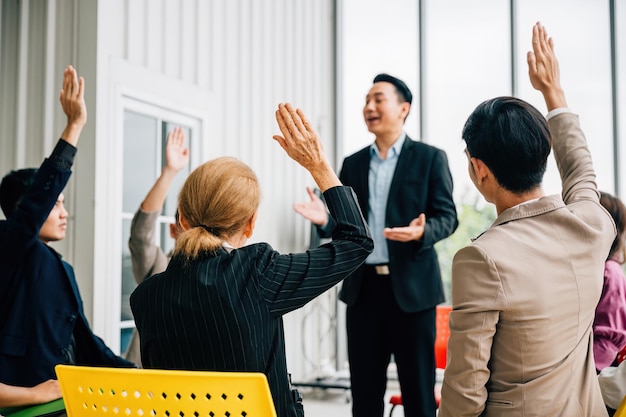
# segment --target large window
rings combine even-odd
[[[517,53],[519,96],[535,105],[540,111],[545,112],[545,105],[540,93],[532,88],[528,80],[527,71],[526,52],[531,49],[531,26],[538,21],[545,25],[549,35],[553,37],[561,71],[561,82],[565,91],[567,101],[572,111],[580,115],[581,124],[591,151],[599,189],[609,192],[615,192],[613,150],[613,132],[611,62],[610,18],[608,1],[571,0],[525,0],[516,2],[515,16],[517,29],[514,35],[517,39],[518,49]],[[549,158],[549,166],[544,182],[544,190],[550,194],[559,193],[561,189],[560,178],[553,158]],[[568,19],[563,19],[563,10],[568,10]]]
[[[461,224],[454,236],[438,245],[444,283],[449,291],[452,257],[458,248],[467,245],[476,234],[488,227],[495,214],[494,208],[479,195],[469,178],[461,133],[467,117],[480,102],[497,96],[514,95],[532,103],[544,114],[546,109],[540,93],[532,88],[528,79],[526,54],[531,48],[532,25],[538,21],[545,25],[556,44],[557,56],[561,65],[561,79],[570,108],[579,115],[593,156],[599,188],[609,192],[623,191],[626,186],[615,181],[618,176],[614,155],[626,155],[626,146],[617,146],[624,129],[619,129],[620,114],[624,114],[624,38],[626,10],[622,2],[583,0],[483,0],[479,2],[460,0],[391,0],[382,10],[374,0],[345,0],[341,2],[339,73],[340,97],[339,110],[340,142],[337,155],[348,155],[374,140],[364,127],[361,111],[365,94],[376,72],[388,72],[405,80],[414,93],[414,101],[405,128],[409,136],[446,150],[454,182],[454,196]],[[544,193],[549,194],[561,193],[560,178],[553,158],[549,158],[548,170],[544,179]],[[616,64],[614,85],[612,77],[612,59]],[[615,21],[615,33],[611,33],[611,18]],[[563,19],[563,9],[568,11],[567,19]],[[611,16],[610,4],[616,7]]]
[[[137,285],[131,269],[131,257],[128,245],[131,221],[142,201],[160,174],[165,162],[164,150],[168,132],[178,126],[182,127],[190,150],[191,163],[187,168],[179,173],[170,188],[155,230],[155,243],[167,254],[173,249],[174,242],[169,235],[169,225],[173,223],[177,205],[177,194],[200,153],[198,140],[199,120],[158,106],[151,105],[135,100],[127,99],[124,108],[123,196],[120,220],[122,224],[121,261],[121,309],[119,318],[120,322],[120,352],[126,352],[134,326],[134,322],[129,303],[130,295]]]

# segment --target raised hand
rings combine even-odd
[[[165,167],[177,173],[189,164],[189,148],[185,146],[185,136],[182,128],[178,127],[168,133],[165,152],[166,162]]]
[[[324,226],[328,221],[328,214],[324,203],[315,193],[310,187],[307,187],[307,192],[311,201],[300,203],[295,203],[293,207],[296,212],[314,224],[321,226]]]
[[[323,150],[321,142],[317,134],[303,112],[299,109],[294,109],[292,105],[288,103],[286,104],[279,104],[276,114],[276,119],[283,136],[275,135],[273,137],[293,160],[297,162],[310,172],[322,192],[331,187],[341,185],[341,183],[332,169]]]
[[[308,170],[325,163],[326,158],[321,143],[317,134],[304,114],[300,109],[294,109],[292,105],[288,103],[286,104],[279,104],[279,108],[276,113],[276,117],[278,124],[283,136],[275,135],[274,137],[291,158]]]
[[[162,209],[170,187],[177,173],[183,169],[189,162],[189,149],[185,145],[185,136],[182,128],[178,127],[168,133],[165,152],[166,163],[163,168],[160,175],[142,202],[141,208],[145,211],[156,211]]]
[[[549,111],[561,107],[567,107],[563,90],[560,84],[560,71],[558,61],[554,52],[554,44],[552,38],[549,38],[545,29],[538,21],[533,27],[532,43],[533,51],[529,51],[527,55],[530,82],[534,88],[542,92]]]
[[[76,146],[81,132],[87,120],[87,111],[84,97],[85,83],[82,77],[78,78],[76,70],[70,64],[64,71],[63,89],[61,90],[59,99],[63,110],[67,117],[67,125],[61,137],[72,145]]]

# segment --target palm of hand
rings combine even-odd
[[[327,215],[325,206],[321,199],[316,197],[308,202],[294,204],[294,210],[305,218],[313,223],[319,225],[324,225],[327,221]]]

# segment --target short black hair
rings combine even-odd
[[[0,184],[0,206],[6,218],[9,218],[13,213],[21,200],[32,185],[34,181],[34,177],[37,172],[37,168],[24,168],[26,169],[14,170],[4,176]]]
[[[386,82],[390,83],[394,85],[401,102],[408,102],[410,105],[412,102],[413,97],[411,92],[407,85],[401,80],[395,77],[385,73],[382,73],[375,76],[372,83],[382,82]]]
[[[462,133],[469,155],[479,159],[485,163],[501,186],[514,193],[522,193],[530,191],[541,185],[547,166],[547,159],[551,150],[551,135],[545,118],[533,105],[514,97],[498,97],[479,104],[466,121]]]

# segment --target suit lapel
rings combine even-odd
[[[357,196],[363,196],[363,198],[359,198],[359,204],[363,214],[367,219],[369,192],[369,177],[370,155],[370,148],[368,147],[365,152],[362,152],[356,164],[358,170],[353,188]]]
[[[405,173],[410,170],[410,164],[414,163],[414,159],[412,141],[407,135],[403,144],[401,153],[400,153],[397,164],[395,169],[390,187],[388,198],[388,203],[395,201],[394,195],[396,194],[399,186],[402,180],[403,173]]]

